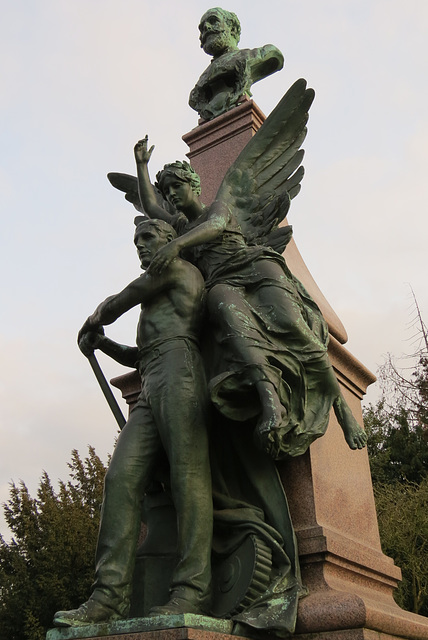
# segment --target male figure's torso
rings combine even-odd
[[[141,310],[137,331],[137,345],[139,349],[145,349],[155,342],[168,340],[178,337],[187,337],[196,339],[199,334],[204,307],[205,293],[204,281],[200,272],[196,267],[180,258],[176,258],[168,268],[169,273],[163,288],[144,300]],[[146,273],[144,277],[156,277]]]

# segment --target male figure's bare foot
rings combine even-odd
[[[358,423],[354,417],[345,399],[342,394],[334,400],[333,406],[336,417],[342,429],[346,442],[351,449],[361,449],[365,447],[367,443],[367,435],[363,428]]]
[[[256,387],[259,394],[262,407],[262,414],[254,433],[254,438],[257,446],[274,458],[279,456],[281,444],[281,434],[286,423],[287,419],[287,411],[281,403],[275,388],[272,383],[264,381],[256,383]]]

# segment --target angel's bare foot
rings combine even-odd
[[[363,428],[358,423],[354,417],[348,405],[342,395],[334,401],[333,406],[337,420],[342,429],[346,442],[351,449],[361,449],[365,447],[367,443],[367,435]]]
[[[281,432],[287,419],[287,413],[280,401],[277,393],[273,385],[268,382],[259,382],[256,386],[259,393],[262,405],[262,414],[254,433],[255,442],[259,448],[275,458],[279,455],[281,442]]]

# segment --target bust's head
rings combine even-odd
[[[208,10],[202,17],[199,26],[201,47],[203,48],[204,52],[215,57],[221,55],[227,51],[237,49],[241,31],[240,23],[236,14],[217,7]]]

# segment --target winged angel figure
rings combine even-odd
[[[210,451],[214,515],[213,557],[228,558],[250,536],[264,543],[269,565],[257,568],[259,590],[228,614],[239,624],[258,629],[268,629],[280,635],[295,630],[298,600],[305,592],[301,582],[296,541],[284,492],[275,468],[274,460],[303,454],[312,442],[326,431],[332,405],[349,446],[354,449],[364,447],[366,440],[365,433],[355,420],[342,395],[327,353],[328,330],[319,308],[302,285],[291,273],[282,254],[291,237],[291,226],[280,226],[287,214],[291,200],[299,191],[303,174],[301,146],[305,137],[308,111],[315,95],[300,79],[289,90],[225,175],[214,202],[206,208],[199,199],[201,189],[199,177],[186,161],[167,164],[159,173],[154,187],[150,182],[148,166],[154,147],[149,148],[147,136],[135,145],[138,178],[121,174],[109,174],[109,179],[143,215],[164,220],[175,228],[178,237],[158,250],[147,271],[155,277],[180,254],[198,267],[205,279],[207,317],[201,342],[211,399],[216,409],[210,436]],[[221,617],[226,613],[216,608],[211,614]],[[213,585],[216,580],[213,561]]]
[[[328,328],[319,308],[300,282],[290,271],[282,254],[292,235],[291,226],[279,226],[287,215],[291,199],[299,193],[304,170],[301,165],[308,113],[315,93],[300,79],[289,90],[225,175],[214,202],[207,208],[200,202],[200,179],[187,162],[169,163],[157,174],[155,188],[150,183],[148,164],[154,148],[148,149],[148,136],[135,145],[138,179],[120,174],[109,174],[111,184],[127,192],[126,196],[145,216],[166,220],[177,230],[178,238],[159,250],[149,269],[159,274],[179,253],[196,265],[203,274],[206,284],[210,339],[207,343],[205,360],[212,402],[222,415],[234,421],[255,421],[254,436],[257,445],[275,459],[302,454],[314,440],[325,433],[332,405],[348,445],[353,449],[362,448],[366,442],[365,432],[358,424],[342,395],[327,353]]]

